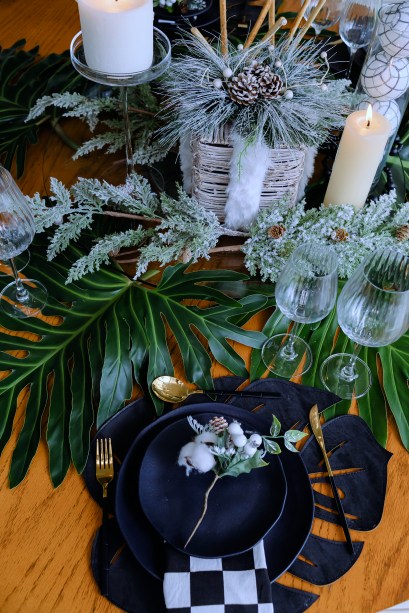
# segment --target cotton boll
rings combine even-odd
[[[234,421],[235,422],[230,423],[228,427],[228,430],[229,434],[233,436],[243,434],[243,430],[238,422]]]
[[[249,437],[249,441],[253,446],[257,448],[258,447],[262,444],[262,438],[259,434],[255,433]]]
[[[245,446],[247,442],[247,439],[245,435],[243,434],[237,434],[239,435],[234,435],[232,436],[233,442],[236,447],[241,448]]]
[[[194,444],[193,450],[191,454],[190,460],[196,470],[201,473],[205,473],[211,470],[215,466],[216,462],[215,458],[206,445],[202,443],[197,443],[199,444]]]
[[[178,465],[186,468],[186,474],[188,477],[193,468],[193,465],[191,459],[192,454],[195,447],[195,442],[189,442],[180,449],[178,460]]]
[[[243,450],[245,454],[249,456],[249,457],[253,457],[257,450],[257,449],[254,445],[249,442],[247,443],[246,443]]]
[[[213,432],[207,431],[205,431],[195,437],[195,442],[198,443],[205,443],[216,444],[218,439],[217,435]]]

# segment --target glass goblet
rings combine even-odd
[[[15,257],[15,261],[16,267],[18,272],[22,272],[30,262],[30,253],[28,249],[19,255]],[[0,260],[0,277],[7,276],[12,276],[13,274],[10,264],[7,260]]]
[[[0,166],[0,260],[10,260],[11,269],[15,280],[6,286],[0,294],[0,304],[3,311],[12,317],[23,318],[33,316],[40,312],[46,302],[47,292],[42,284],[32,279],[20,279],[14,258],[28,248],[34,238],[35,228],[33,215],[24,197],[8,171]]]
[[[296,323],[291,333],[274,335],[265,342],[262,348],[262,358],[265,365],[270,371],[284,378],[291,378],[296,371],[300,375],[308,371],[313,361],[309,345],[296,334],[300,325],[318,322],[328,315],[335,304],[337,293],[337,256],[330,248],[311,241],[297,248],[286,263],[277,281],[275,292],[277,306],[284,315]]]
[[[338,300],[337,309],[339,325],[345,334],[355,343],[354,352],[350,354],[343,353],[333,355],[326,359],[320,369],[321,380],[325,387],[342,398],[361,397],[368,392],[372,383],[371,372],[366,363],[357,356],[361,346],[376,347],[389,345],[400,338],[409,327],[409,256],[386,248],[373,253],[361,264],[342,289]]]
[[[321,9],[312,23],[316,36],[321,34],[322,30],[330,27],[336,24],[340,17],[342,2],[341,0],[328,0]],[[309,5],[304,15],[305,20],[308,20],[313,10],[317,7],[319,0],[312,0]]]
[[[339,32],[341,38],[348,47],[350,51],[350,59],[346,77],[350,79],[351,70],[356,52],[360,48],[365,47],[369,44],[373,31],[375,25],[377,9],[377,2],[373,0],[361,0],[360,2],[352,0],[347,0],[343,5],[340,17]]]

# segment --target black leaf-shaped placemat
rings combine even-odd
[[[386,488],[387,464],[391,454],[380,447],[362,418],[347,415],[333,419],[323,426],[326,447],[331,453],[331,462],[350,526],[362,530],[373,529],[381,519]],[[109,600],[129,613],[161,613],[165,611],[161,582],[153,577],[135,560],[124,541],[114,518],[109,523],[111,565],[109,573]],[[295,426],[301,430],[307,423],[309,410],[316,403],[321,411],[337,402],[338,398],[329,392],[274,379],[264,379],[252,383],[246,389],[258,391],[279,391],[282,397],[277,399],[242,398],[238,397],[222,398],[228,403],[244,408],[270,420],[272,412],[281,420],[284,430]],[[289,572],[316,585],[325,585],[338,579],[356,562],[363,548],[363,543],[354,542],[355,554],[352,558],[343,542],[331,541],[311,534],[298,558],[290,568]],[[98,437],[111,437],[115,453],[116,475],[120,469],[120,465],[136,435],[156,417],[151,404],[143,398],[129,405],[105,423],[98,432]],[[275,613],[302,613],[317,599],[317,595],[272,583],[272,590]],[[310,474],[312,484],[326,482],[321,453],[314,438],[310,437],[301,452],[301,456]],[[333,498],[314,490],[316,503],[315,516],[332,523],[338,523]],[[101,488],[95,478],[95,448],[93,443],[84,475],[89,491],[96,501],[101,505]],[[245,381],[238,377],[223,377],[214,380],[215,389],[221,391],[236,389]],[[98,531],[93,546],[92,567],[96,582],[100,584],[101,563]],[[109,487],[109,509],[114,512],[115,480]],[[205,395],[190,396],[186,404],[202,403],[209,400]]]

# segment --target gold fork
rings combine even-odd
[[[108,495],[108,484],[114,479],[114,471],[112,445],[111,438],[97,439],[96,444],[96,479],[101,484],[103,491],[103,499],[106,499]],[[109,526],[108,528],[109,514],[108,507],[105,500],[102,505],[103,511],[103,516],[101,536],[101,549],[103,565],[101,576],[101,594],[105,596],[109,596],[109,575],[110,567],[109,544]]]
[[[108,494],[108,484],[114,479],[114,471],[112,447],[111,438],[107,439],[97,439],[96,444],[96,478],[103,488],[103,498],[107,498]]]

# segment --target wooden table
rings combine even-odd
[[[53,490],[47,471],[48,458],[44,436],[25,481],[14,490],[8,489],[7,475],[12,452],[24,418],[24,393],[19,400],[19,409],[15,420],[12,439],[7,445],[0,460],[0,613],[99,613],[118,610],[100,595],[91,575],[90,564],[91,543],[101,518],[100,510],[87,493],[82,479],[72,469],[59,489]],[[319,594],[320,598],[310,609],[312,613],[373,613],[409,598],[408,566],[409,554],[409,490],[407,486],[409,456],[400,443],[394,423],[390,420],[388,447],[394,454],[389,464],[387,493],[383,519],[379,527],[370,533],[353,532],[353,540],[365,540],[364,552],[353,568],[334,585],[318,588],[286,574],[279,581],[284,584]],[[60,52],[68,48],[72,37],[79,29],[76,2],[68,0],[0,0],[0,43],[4,48],[25,37],[29,46],[41,45],[41,53]],[[19,183],[24,193],[47,192],[50,173],[68,183],[88,171],[92,177],[99,161],[71,162],[71,152],[50,130],[43,129],[39,143],[30,149],[25,173]],[[343,539],[342,530],[316,519],[313,532],[329,538]],[[217,263],[229,267],[233,262],[225,256]],[[226,374],[220,366],[214,365],[214,375]],[[248,357],[248,351],[243,349],[243,355]]]

